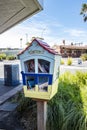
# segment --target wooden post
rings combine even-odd
[[[47,111],[47,101],[37,101],[37,130],[46,130],[46,125]]]

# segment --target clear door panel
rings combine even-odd
[[[25,72],[32,72],[30,73],[35,72],[35,63],[34,59],[30,59],[32,60],[29,60],[24,63],[25,67]]]
[[[38,59],[38,73],[50,73],[50,62],[47,61],[42,59]],[[48,91],[48,77],[46,76],[42,76],[38,77],[38,79],[39,91]]]
[[[33,89],[34,91],[35,85],[35,77],[33,76],[28,76],[26,80],[28,90],[29,89]]]
[[[48,77],[39,76],[38,79],[39,92],[40,91],[48,91]]]
[[[50,67],[50,62],[46,61],[47,60],[38,59],[38,73],[49,73]]]

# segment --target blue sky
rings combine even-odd
[[[84,22],[82,17],[80,14],[81,7],[82,3],[86,3],[87,1],[87,0],[44,0],[44,10],[35,15],[21,23],[17,25],[11,29],[0,35],[0,47],[20,47],[20,38],[22,38],[22,47],[25,47],[26,39],[26,35],[29,42],[33,36],[39,37],[43,37],[46,42],[51,46],[54,44],[62,44],[62,40],[65,40],[67,44],[70,44],[71,42],[76,43],[81,42],[85,44],[87,44],[87,22]]]

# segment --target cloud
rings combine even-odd
[[[46,42],[48,42],[48,44],[52,46],[52,45],[56,44],[60,43],[58,44],[62,43],[62,41],[64,38],[67,42],[68,44],[68,41],[73,42],[77,41],[82,42],[82,41],[85,42],[87,41],[87,31],[79,29],[74,28],[70,28],[64,27],[65,26],[55,20],[51,21],[47,19],[46,18],[43,22],[43,20],[38,20],[38,17],[37,17],[27,20],[24,22],[14,27],[8,31],[4,33],[1,35],[0,36],[0,47],[16,47],[20,48],[21,44],[20,38],[22,38],[22,45],[24,48],[27,41],[27,38],[29,42],[33,36],[38,37],[43,37]],[[26,35],[27,33],[27,37],[26,39]]]
[[[70,36],[77,37],[82,37],[86,36],[87,32],[83,31],[85,30],[75,29],[69,29],[64,32],[69,33]]]
[[[28,36],[28,40],[30,40],[33,36],[38,37],[43,37],[45,33],[47,35],[51,33],[51,31],[49,27],[48,28],[48,24],[41,21],[40,22],[36,21],[29,21],[29,22],[21,24],[18,25],[14,27],[8,31],[7,31],[4,33],[0,35],[0,46],[1,48],[8,47],[20,47],[20,38],[22,38],[22,45],[24,48],[26,41],[26,33]]]
[[[76,43],[77,43],[80,42],[78,43],[82,42],[84,46],[84,43],[86,46],[87,42],[87,32],[84,28],[84,31],[83,28],[77,29],[79,28],[69,28],[65,27],[63,28],[62,29],[61,33],[62,31],[62,35],[66,41],[66,43],[70,44],[71,42]],[[68,41],[69,41],[69,42],[68,43]]]

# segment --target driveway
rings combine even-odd
[[[73,60],[72,65],[68,66],[70,65],[67,65],[67,58],[63,58],[65,64],[64,65],[60,65],[60,74],[62,74],[66,71],[71,71],[69,72],[75,73],[76,71],[80,71],[87,72],[87,61],[83,62],[81,63],[83,64],[78,64],[78,59],[80,58],[74,58],[73,57],[72,62]]]
[[[71,71],[69,72],[74,73],[77,71],[80,71],[87,72],[87,67],[83,66],[71,66],[61,65],[60,68],[60,74],[62,74],[67,71]]]

